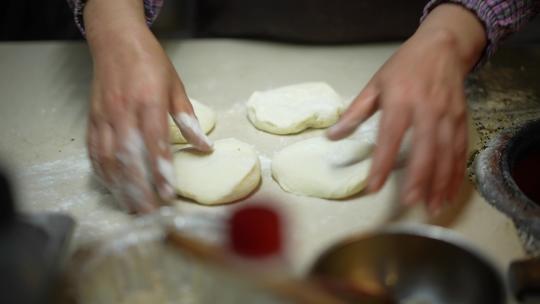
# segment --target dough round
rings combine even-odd
[[[367,177],[372,159],[368,157],[357,163],[347,166],[336,165],[334,160],[336,150],[343,150],[343,155],[350,154],[349,150],[367,155],[371,153],[372,145],[368,143],[349,139],[333,142],[323,137],[316,137],[298,142],[285,148],[277,153],[272,162],[272,172],[273,176],[285,191],[303,195],[331,199],[339,199],[349,197],[363,190],[367,182]]]
[[[191,103],[193,107],[196,117],[197,117],[203,131],[207,134],[213,129],[215,125],[216,117],[215,112],[209,107],[201,103],[194,99],[190,98]],[[169,128],[169,132],[170,142],[174,144],[181,144],[187,142],[181,133],[179,129],[170,116],[168,120]]]
[[[271,90],[261,92],[257,91],[252,94],[247,103],[248,117],[254,126],[259,129],[270,133],[279,134],[291,134],[300,132],[308,128],[325,128],[334,124],[338,119],[344,108],[343,102],[338,94],[327,84],[323,82],[313,82],[287,86]]]
[[[252,146],[232,138],[214,141],[214,151],[208,155],[196,151],[192,148],[187,148],[180,150],[173,155],[175,171],[177,180],[176,189],[180,195],[205,205],[211,205],[228,203],[236,201],[249,195],[260,183],[261,173],[258,155]]]

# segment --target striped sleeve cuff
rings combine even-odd
[[[85,31],[83,17],[83,13],[86,2],[92,0],[67,0],[68,3],[73,13],[75,22],[84,37]],[[146,19],[148,26],[151,26],[158,16],[164,0],[143,0]]]
[[[482,65],[488,59],[492,56],[502,41],[511,34],[518,31],[524,25],[538,12],[538,3],[533,0],[517,0],[513,1],[503,0],[432,0],[425,6],[421,21],[423,21],[432,10],[440,4],[449,3],[459,4],[473,12],[480,20],[483,24],[486,32],[488,43],[482,57],[477,64],[475,68]]]

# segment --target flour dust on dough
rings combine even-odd
[[[309,128],[325,128],[334,124],[339,118],[344,109],[344,105],[341,98],[327,83],[321,82],[309,82],[282,87],[266,91],[257,91],[252,94],[247,103],[248,118],[255,127],[266,132],[277,134],[291,134],[298,133]]]
[[[246,197],[259,185],[261,178],[261,172],[259,160],[257,153],[251,145],[242,142],[233,138],[215,141],[213,153],[204,154],[191,148],[181,149],[173,154],[173,159],[176,176],[176,190],[182,196],[193,200],[201,204],[210,205],[230,203]]]
[[[207,134],[214,128],[216,120],[216,115],[214,111],[209,107],[194,99],[190,98],[191,103],[202,130]],[[169,138],[170,143],[177,144],[182,144],[187,142],[181,133],[179,129],[175,123],[169,115],[168,121],[169,129]]]
[[[337,150],[343,150],[343,155],[347,155],[349,150],[370,155],[373,145],[365,142],[348,139],[337,141],[331,141],[323,137],[315,137],[295,143],[278,152],[272,160],[272,173],[274,178],[285,191],[302,195],[330,199],[342,199],[358,193],[365,188],[371,163],[371,157],[366,157],[360,162],[347,166],[336,166],[332,155]]]

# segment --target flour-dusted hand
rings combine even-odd
[[[352,133],[360,123],[367,119],[379,108],[382,112],[379,128],[379,133],[369,176],[369,190],[378,191],[384,184],[394,165],[404,133],[412,126],[413,134],[413,141],[402,198],[405,203],[412,204],[419,201],[425,201],[430,211],[438,211],[444,201],[452,200],[458,190],[463,178],[467,154],[467,115],[464,91],[464,79],[480,56],[486,42],[485,34],[481,24],[472,13],[457,5],[447,4],[436,8],[427,18],[414,35],[400,47],[398,51],[381,67],[343,115],[340,121],[328,131],[328,138],[333,139],[340,139]]]
[[[168,201],[175,197],[174,182],[175,177],[169,145],[169,129],[167,119],[168,113],[172,116],[184,136],[193,146],[203,151],[211,151],[212,145],[200,127],[179,77],[165,53],[145,24],[142,1],[116,1],[94,0],[87,3],[84,14],[87,37],[94,62],[94,73],[88,131],[88,149],[92,164],[96,172],[114,194],[123,207],[133,212],[148,212],[159,206],[161,200]]]

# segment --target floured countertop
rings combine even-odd
[[[270,175],[270,161],[275,152],[293,142],[320,134],[322,131],[311,131],[291,136],[277,136],[258,131],[247,120],[244,104],[252,92],[306,81],[326,81],[346,100],[357,94],[375,71],[396,48],[396,44],[322,47],[231,40],[198,40],[183,42],[164,42],[165,47],[182,78],[190,96],[212,107],[217,113],[217,126],[210,135],[210,139],[233,137],[251,144],[259,151],[263,172],[263,184],[253,198],[274,203],[285,209],[289,222],[290,249],[294,270],[303,272],[324,248],[346,236],[396,222],[429,222],[456,230],[496,261],[501,270],[506,268],[510,260],[525,256],[512,222],[486,203],[468,182],[464,188],[458,202],[437,218],[428,220],[421,208],[403,210],[397,204],[401,174],[396,171],[381,192],[370,195],[359,195],[347,200],[335,201],[303,197],[283,192]],[[0,155],[16,178],[20,208],[26,211],[59,211],[71,214],[77,219],[78,226],[75,233],[74,246],[100,237],[129,223],[133,218],[116,208],[110,194],[93,179],[85,150],[85,132],[91,74],[91,63],[85,43],[6,43],[0,44],[0,56],[3,67],[0,71],[1,118],[0,123]],[[219,213],[235,206],[206,207],[180,200],[174,204],[186,213],[193,212]],[[471,132],[472,141],[478,140],[475,132]],[[470,147],[478,147],[474,141]]]

